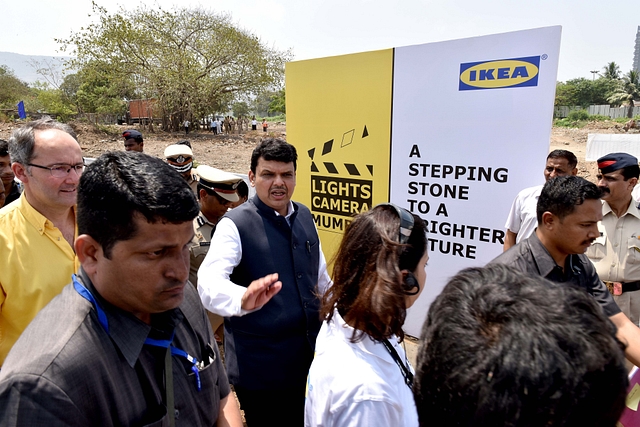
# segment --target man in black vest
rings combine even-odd
[[[295,147],[280,139],[270,138],[261,142],[252,153],[249,179],[257,194],[250,201],[230,211],[219,221],[208,253],[198,273],[199,291],[203,304],[208,310],[225,317],[225,356],[229,378],[236,391],[249,426],[298,426],[303,424],[306,376],[313,357],[316,337],[320,327],[318,295],[324,293],[330,283],[315,224],[308,208],[290,200],[295,189],[297,155]]]

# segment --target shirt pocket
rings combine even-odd
[[[628,244],[628,250],[627,263],[632,264],[640,264],[640,240],[636,237],[631,237],[627,240]]]
[[[593,261],[598,261],[605,257],[606,253],[606,235],[602,235],[595,239],[591,246],[587,250],[587,254],[586,252],[587,257]]]

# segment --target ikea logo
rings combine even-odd
[[[540,56],[518,58],[488,61],[468,63],[460,64],[459,90],[473,90],[488,89],[513,88],[533,86],[537,86],[540,60]]]

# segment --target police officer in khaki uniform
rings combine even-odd
[[[198,175],[193,170],[193,152],[189,145],[187,145],[188,141],[183,141],[166,147],[164,153],[165,160],[171,167],[181,174],[195,194],[197,194]]]
[[[635,325],[639,326],[640,316],[640,212],[631,194],[640,174],[637,158],[626,153],[612,153],[597,159],[599,172],[597,185],[603,190],[602,220],[598,225],[600,235],[588,250],[587,255],[594,264],[600,278],[607,286],[619,307]]]
[[[208,252],[212,235],[219,220],[239,199],[236,189],[242,179],[235,175],[206,165],[202,165],[197,168],[199,179],[197,186],[197,193],[200,205],[200,212],[193,222],[195,236],[190,247],[190,268],[189,279],[197,287],[198,270]],[[208,316],[214,331],[222,324],[224,318],[207,311]]]

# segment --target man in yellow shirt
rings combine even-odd
[[[9,141],[9,151],[15,176],[24,184],[24,192],[18,200],[0,210],[0,304],[0,365],[21,333],[40,310],[69,283],[71,276],[80,267],[72,246],[77,233],[75,211],[78,181],[84,167],[83,157],[75,132],[67,125],[46,118],[31,122],[14,131]]]

